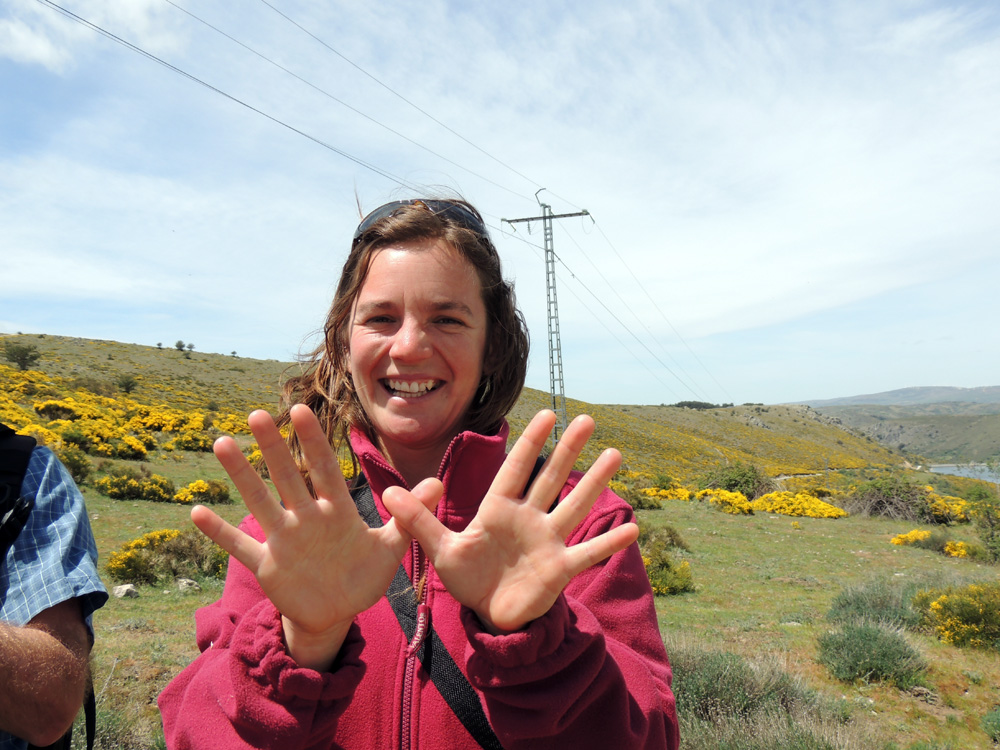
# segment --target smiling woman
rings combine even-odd
[[[528,349],[527,331],[479,213],[465,202],[427,199],[389,203],[366,217],[359,226],[324,328],[325,336],[302,375],[289,381],[277,425],[264,411],[248,417],[279,497],[274,497],[231,438],[219,439],[214,450],[252,513],[236,530],[205,506],[192,509],[194,524],[232,554],[223,598],[198,613],[198,640],[202,653],[159,697],[167,741],[171,748],[475,748],[677,748],[679,740],[671,679],[630,506],[606,488],[622,460],[618,450],[605,450],[584,475],[571,469],[596,426],[586,415],[575,419],[544,464],[538,459],[556,419],[550,410],[536,415],[508,454],[506,417],[523,387]],[[340,446],[350,450],[361,471],[349,490],[336,458]]]

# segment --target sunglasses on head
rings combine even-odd
[[[359,224],[354,234],[352,246],[379,221],[394,214],[402,208],[409,206],[419,206],[435,214],[450,220],[474,232],[488,241],[488,235],[484,222],[477,212],[465,204],[447,200],[419,199],[412,199],[390,202],[370,212]]]

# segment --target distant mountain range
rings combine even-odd
[[[856,430],[886,446],[934,461],[948,463],[982,462],[1000,457],[1000,386],[969,388],[932,386],[905,388],[879,393],[833,399],[802,402],[823,415],[837,420],[844,426]]]
[[[1000,386],[987,386],[971,388],[940,386],[927,386],[923,387],[910,387],[872,394],[868,394],[822,400],[812,400],[795,403],[811,406],[815,408],[841,406],[878,405],[895,406],[913,406],[953,402],[983,404],[1000,404]]]

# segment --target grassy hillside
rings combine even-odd
[[[818,407],[817,412],[841,421],[843,425],[869,437],[888,447],[925,457],[933,462],[944,463],[984,462],[1000,455],[1000,409],[997,404],[983,404],[963,402],[946,402],[914,406],[868,405],[829,407]]]
[[[907,636],[930,665],[925,683],[931,697],[886,686],[838,683],[817,662],[817,639],[830,629],[825,615],[840,590],[880,576],[890,581],[930,580],[938,584],[997,579],[997,568],[888,543],[915,525],[853,516],[837,520],[770,515],[730,516],[708,504],[671,500],[659,510],[639,511],[640,518],[651,527],[672,527],[690,547],[683,556],[693,572],[695,593],[656,599],[660,626],[669,651],[724,651],[748,657],[757,665],[774,664],[837,706],[837,721],[819,729],[829,744],[798,744],[799,748],[877,748],[881,750],[935,750],[990,747],[979,720],[1000,703],[1000,653],[957,649],[927,634]],[[158,432],[143,459],[113,457],[121,432],[105,435],[106,457],[91,456],[97,476],[115,466],[143,467],[182,486],[197,479],[227,479],[209,452],[168,447],[185,431],[236,430],[245,413],[255,407],[274,408],[285,363],[159,348],[49,336],[16,336],[18,342],[36,345],[43,356],[27,374],[0,363],[0,419],[55,440],[67,424],[45,418],[54,400],[65,411],[91,409],[124,430],[137,413],[175,421],[179,426]],[[589,456],[610,445],[625,453],[625,476],[668,474],[688,487],[713,466],[738,460],[752,462],[774,476],[829,473],[819,479],[828,484],[848,484],[871,471],[902,465],[901,455],[838,425],[835,420],[806,406],[748,406],[700,411],[667,407],[592,405],[570,400],[570,413],[590,412],[599,425]],[[139,599],[113,599],[95,615],[94,672],[98,695],[101,748],[161,748],[155,696],[195,655],[193,612],[220,597],[222,583],[203,577],[200,591],[182,592],[169,582],[140,587]],[[97,491],[93,477],[81,485],[103,562],[123,544],[153,530],[190,528],[185,504],[110,499]],[[510,418],[516,434],[535,411],[547,405],[547,394],[528,390]],[[959,494],[973,482],[921,474],[912,477],[945,493]],[[234,522],[246,513],[237,497],[236,504],[216,506],[221,515]],[[974,532],[966,525],[948,529],[954,540],[974,542]],[[119,383],[124,374],[136,377],[135,389],[126,394]],[[696,748],[719,747],[703,740]]]

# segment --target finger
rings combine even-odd
[[[309,407],[301,404],[291,407],[290,416],[301,445],[316,496],[325,498],[337,504],[347,504],[353,506],[344,476],[340,468],[340,464],[327,436],[315,415]]]
[[[257,520],[266,534],[280,522],[284,512],[280,505],[272,496],[267,486],[242,453],[234,440],[229,437],[221,437],[213,444],[213,452],[235,485],[249,511]]]
[[[553,510],[549,515],[564,539],[582,521],[620,467],[622,458],[620,452],[615,449],[606,449],[598,458],[569,494]]]
[[[579,415],[571,423],[562,436],[529,490],[529,500],[537,507],[548,510],[562,489],[579,456],[596,427],[593,419],[587,415]]]
[[[630,546],[638,537],[639,530],[637,525],[633,523],[626,523],[590,540],[567,548],[566,552],[568,565],[571,577],[621,551]]]
[[[394,555],[402,557],[413,538],[408,530],[394,517],[390,517],[389,521],[378,531],[383,537],[384,543],[389,546]],[[433,478],[428,478],[419,483],[410,493],[432,514],[443,494],[443,486],[440,481]]]
[[[286,509],[293,510],[312,501],[312,497],[305,484],[298,466],[294,460],[285,441],[269,413],[261,409],[251,413],[248,418],[248,423],[256,439],[268,468],[269,475]]]
[[[199,530],[256,574],[264,551],[263,545],[258,542],[248,535],[231,525],[205,506],[198,505],[192,508],[191,513],[192,520]]]
[[[537,413],[524,430],[509,453],[491,485],[491,492],[495,492],[507,497],[522,497],[536,460],[542,451],[555,424],[556,418],[552,410],[544,410]]]
[[[420,483],[412,492],[397,486],[387,488],[383,493],[382,500],[387,509],[400,526],[419,542],[433,563],[445,539],[452,533],[440,522],[428,508],[429,503],[435,505],[443,493],[443,487],[437,479],[429,479]]]

